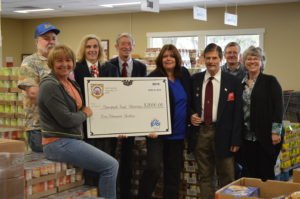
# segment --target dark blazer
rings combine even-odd
[[[272,157],[276,159],[280,149],[281,143],[275,146],[272,143],[271,135],[272,131],[272,123],[282,123],[283,113],[283,100],[282,89],[277,79],[273,76],[260,73],[258,76],[251,94],[250,120],[251,130],[254,131],[257,137],[258,141]]]
[[[189,71],[184,67],[181,67],[181,75],[182,75],[179,79],[186,93],[187,97],[187,103],[188,101],[187,108],[187,124],[189,124],[190,107],[191,103],[191,80]],[[173,120],[175,109],[174,99],[171,88],[170,90],[169,88],[169,96],[170,106],[171,124],[175,123],[173,121]],[[166,77],[166,75],[161,72],[162,71],[156,69],[149,74],[148,77]],[[188,131],[188,128],[187,129]]]
[[[241,144],[242,123],[243,119],[242,102],[242,87],[237,78],[233,76],[222,71],[221,74],[221,80],[219,102],[218,106],[216,126],[215,139],[215,144],[216,152],[219,157],[228,157],[233,155],[230,151],[230,146],[240,146]],[[202,88],[205,72],[201,72],[193,75],[192,78],[192,109],[193,113],[197,113],[200,117],[202,113],[201,103],[202,105]],[[234,94],[234,100],[229,100],[229,95],[231,95]],[[195,133],[199,132],[199,127],[195,127]]]
[[[74,77],[77,83],[78,83],[83,94],[83,98],[85,99],[84,84],[84,78],[87,77],[92,77],[86,61],[85,60],[81,62],[77,62],[74,71]],[[98,63],[98,71],[100,71],[100,77],[118,77],[119,75],[119,71],[117,67],[113,65],[108,62],[103,63],[105,64],[100,65],[100,63]]]
[[[146,65],[134,59],[132,59],[133,61],[133,68],[132,72],[131,77],[145,77],[147,73],[146,66]],[[118,76],[121,76],[121,72],[120,70],[118,57],[116,57],[114,58],[110,60],[109,59],[109,63],[110,63],[114,65],[118,68]]]

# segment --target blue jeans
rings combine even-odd
[[[32,151],[37,152],[43,152],[42,139],[42,135],[40,130],[29,130],[31,131],[27,131],[28,141],[28,143]]]
[[[99,184],[100,196],[106,199],[116,199],[116,184],[118,169],[118,162],[114,158],[100,150],[89,144],[83,141],[70,138],[61,138],[54,142],[48,144],[44,146],[44,151],[46,158],[50,160],[69,163],[84,169],[95,172],[99,175]]]

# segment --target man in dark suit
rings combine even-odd
[[[115,46],[118,53],[118,57],[111,59],[109,62],[119,68],[118,72],[120,77],[145,77],[147,72],[146,65],[132,58],[131,54],[134,48],[134,40],[130,34],[126,33],[122,33],[117,37]],[[120,164],[119,175],[120,179],[119,183],[120,187],[120,199],[132,199],[131,192],[131,183],[133,163],[133,157],[134,137],[129,138],[122,138],[121,141],[120,160]]]
[[[119,76],[123,77],[122,73],[124,65],[124,63],[127,63],[126,69],[127,71],[127,77],[145,77],[147,72],[146,69],[146,65],[132,58],[131,55],[135,45],[134,41],[131,35],[127,33],[121,33],[116,40],[116,44],[115,45],[116,49],[118,52],[118,57],[112,58],[109,62],[119,68]]]
[[[219,188],[234,180],[234,161],[233,154],[238,151],[241,143],[242,113],[242,102],[241,93],[242,89],[236,77],[221,71],[220,64],[223,56],[221,48],[217,45],[212,43],[207,46],[204,51],[204,57],[207,70],[193,75],[192,80],[192,87],[193,91],[192,98],[192,109],[191,122],[195,128],[195,133],[197,134],[195,154],[198,165],[198,169],[200,177],[200,193],[202,199],[214,199],[215,186],[214,177],[216,171]]]

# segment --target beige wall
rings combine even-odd
[[[23,24],[22,20],[7,19],[1,18],[1,23],[2,39],[2,66],[5,66],[5,63],[6,57],[13,57],[15,65],[19,65],[21,59],[21,55],[24,51],[23,50],[23,40],[24,42],[23,33],[24,33]]]
[[[1,15],[0,17],[0,65],[2,62],[2,38],[1,23]],[[2,5],[1,4],[1,0],[0,2],[0,12],[1,14]]]
[[[135,38],[136,44],[135,54],[144,55],[144,51],[147,46],[146,33],[149,32],[210,30],[227,29],[265,28],[264,47],[267,57],[266,73],[275,75],[279,80],[284,89],[289,89],[300,90],[300,79],[299,81],[300,67],[299,60],[297,59],[300,52],[300,41],[299,37],[300,33],[300,3],[291,3],[287,4],[280,4],[256,6],[242,6],[238,8],[239,23],[237,27],[228,26],[223,24],[224,8],[212,8],[208,9],[208,22],[197,21],[192,19],[192,9],[186,10],[166,11],[158,13],[143,13],[123,14],[57,18],[33,20],[22,20],[2,19],[2,29],[4,38],[3,47],[3,60],[5,56],[14,56],[17,64],[19,64],[19,58],[21,53],[31,53],[35,51],[33,36],[34,27],[39,23],[46,21],[53,23],[62,31],[59,37],[60,42],[68,45],[77,51],[78,46],[81,39],[85,34],[94,33],[104,39],[109,39],[110,43],[110,55],[116,54],[114,47],[115,38],[118,33],[123,32],[131,32]],[[234,11],[231,7],[228,11]]]

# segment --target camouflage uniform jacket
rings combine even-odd
[[[26,87],[37,86],[39,86],[41,79],[50,73],[50,69],[48,67],[47,60],[48,59],[37,53],[35,53],[25,58],[22,63],[20,69],[20,79],[18,83],[18,88],[25,90]],[[33,130],[39,130],[41,129],[39,119],[38,108],[36,102],[34,102],[27,96],[25,92],[23,101],[25,116],[25,129],[26,131]]]

